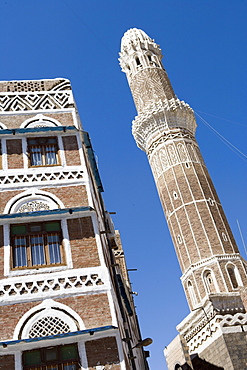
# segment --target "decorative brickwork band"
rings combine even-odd
[[[48,274],[42,274],[42,276],[37,275],[33,275],[23,278],[21,282],[19,277],[13,277],[6,280],[0,280],[0,302],[10,302],[27,301],[31,298],[34,299],[41,299],[44,295],[44,293],[49,293],[49,297],[55,297],[57,296],[75,293],[76,294],[85,292],[89,289],[92,291],[100,291],[103,289],[107,289],[107,279],[103,270],[95,268],[89,271],[83,270],[75,270],[71,273],[66,272],[54,273],[52,277]]]

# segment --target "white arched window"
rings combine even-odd
[[[43,127],[52,127],[61,126],[61,123],[55,119],[47,116],[45,116],[42,114],[37,114],[36,116],[28,119],[23,122],[20,127],[23,128]]]
[[[43,191],[38,189],[32,189],[19,194],[11,199],[6,205],[4,212],[5,214],[12,213],[17,213],[30,212],[44,210],[63,208],[64,206],[60,199],[54,195],[48,192]]]
[[[227,271],[231,284],[234,290],[235,289],[239,287],[239,286],[243,286],[242,280],[237,267],[233,264],[232,263],[228,263],[226,267]]]
[[[14,335],[14,339],[23,339],[41,337],[52,335],[61,334],[85,329],[83,322],[78,314],[73,310],[67,306],[63,304],[57,302],[51,299],[47,299],[40,304],[28,311],[21,319],[17,325],[15,329]]]
[[[188,291],[191,302],[191,304],[193,308],[197,305],[197,301],[195,293],[194,288],[191,281],[189,280],[187,284]]]
[[[216,293],[218,291],[218,287],[214,274],[212,270],[208,269],[209,270],[205,270],[203,274],[203,278],[207,293]]]

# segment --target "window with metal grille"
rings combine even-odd
[[[30,138],[29,137],[28,142],[29,162],[30,166],[50,166],[59,164],[57,138],[55,137],[44,137],[42,138]]]
[[[56,265],[63,264],[62,236],[60,222],[58,221],[51,221],[49,222],[11,225],[10,231],[11,233],[12,259],[12,268],[22,268],[26,267],[30,268],[39,266],[50,265]]]
[[[77,346],[76,344],[69,344],[67,345],[59,346],[42,348],[29,351],[24,351],[22,356],[23,368],[25,370],[79,370],[79,358]]]

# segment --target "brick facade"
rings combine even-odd
[[[86,188],[84,185],[79,185],[77,186],[72,186],[54,187],[52,186],[48,188],[46,187],[41,189],[43,190],[51,193],[57,196],[64,204],[65,208],[75,207],[82,206],[89,206]]]
[[[55,301],[62,303],[66,305],[75,311],[82,319],[86,329],[97,327],[107,326],[112,324],[112,320],[110,311],[108,298],[106,294],[95,294],[97,295],[83,296],[75,296],[64,298],[57,298]],[[36,306],[43,301],[34,301],[32,302],[23,302],[18,304],[12,305],[0,306],[1,323],[0,332],[0,341],[11,340],[13,336],[15,328],[22,316],[26,313],[32,308]],[[6,331],[6,327],[8,327],[8,331]]]
[[[14,355],[2,355],[4,356],[0,356],[0,370],[15,370],[15,359]]]
[[[8,168],[12,169],[19,168],[23,168],[23,158],[22,143],[20,139],[14,139],[12,140],[7,140],[7,152],[8,164]]]
[[[89,341],[85,343],[89,369],[91,370],[95,369],[96,366],[103,365],[106,370],[110,369],[115,370],[120,370],[119,359],[116,340],[115,337],[107,337],[93,341]]]
[[[20,114],[13,113],[9,115],[5,116],[5,115],[1,116],[1,123],[2,123],[9,129],[15,129],[20,127],[22,123],[28,120],[36,117],[36,114],[22,114],[20,111]],[[73,116],[71,112],[55,113],[49,112],[46,116],[56,120],[63,126],[73,126],[74,124]]]
[[[63,143],[65,152],[66,160],[67,165],[79,165],[81,164],[78,150],[78,145],[76,136],[69,135],[71,136],[67,136],[63,137]]]
[[[115,275],[121,276],[121,272],[116,262],[110,241],[115,237],[114,230],[109,230],[110,220],[102,199],[99,175],[89,137],[86,148],[80,132],[81,126],[72,96],[70,81],[63,79],[49,80],[0,82],[0,94],[8,103],[4,108],[8,113],[1,116],[2,129],[0,136],[2,151],[0,173],[0,311],[1,320],[0,343],[1,369],[22,369],[23,351],[37,350],[46,366],[50,368],[54,363],[44,356],[48,335],[50,348],[56,347],[56,353],[60,353],[60,347],[71,343],[71,335],[75,340],[75,346],[78,350],[79,359],[74,355],[77,370],[82,366],[93,370],[100,364],[106,369],[133,369],[138,370],[149,369],[141,347],[131,351],[137,359],[134,366],[129,359],[130,350],[122,340],[126,329],[132,338],[131,348],[141,340],[133,301],[130,296],[128,274],[124,263],[125,268],[121,283],[125,288],[125,296]],[[40,362],[32,365],[32,370],[40,367]],[[121,259],[125,258],[121,247]],[[30,91],[35,98],[30,100]],[[60,355],[59,362],[63,361]]]
[[[99,259],[95,237],[93,229],[92,221],[90,217],[86,217],[84,218],[76,219],[72,219],[68,220],[68,228],[70,239],[72,255],[72,258],[74,262],[74,268],[91,267],[100,265]]]

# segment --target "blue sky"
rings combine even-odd
[[[65,77],[71,80],[84,129],[90,133],[105,191],[104,196],[107,210],[118,212],[112,217],[116,228],[120,230],[129,268],[137,268],[137,272],[129,272],[134,289],[139,295],[135,299],[143,337],[152,337],[154,342],[150,347],[151,357],[149,361],[151,370],[167,369],[162,351],[176,334],[176,326],[189,312],[180,281],[181,274],[145,153],[137,148],[131,134],[131,123],[136,113],[127,81],[118,64],[121,37],[126,30],[133,27],[142,29],[161,46],[164,55],[163,62],[178,98],[184,100],[216,130],[238,149],[246,154],[247,123],[246,118],[246,78],[247,2],[238,0],[177,1],[155,0],[41,0],[0,0],[0,80],[8,80]],[[235,219],[238,219],[247,244],[246,157],[236,154],[217,137],[214,132],[198,118],[197,139],[242,254],[246,256]]]

